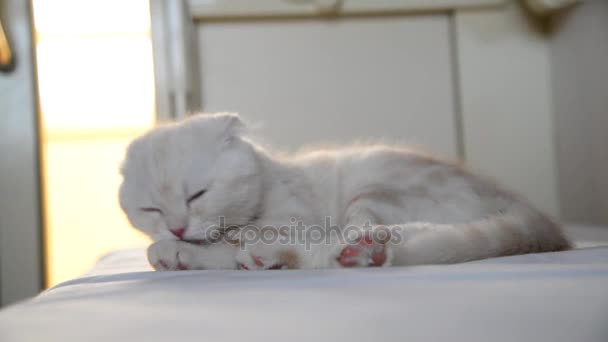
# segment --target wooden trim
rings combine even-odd
[[[533,12],[540,15],[547,15],[563,9],[567,7],[573,6],[583,1],[581,0],[525,0],[527,7]]]
[[[2,21],[0,19],[0,70],[4,70],[6,68],[13,65],[13,58],[11,46],[5,33],[2,25]]]
[[[444,11],[471,8],[484,8],[500,6],[506,4],[508,0],[333,0],[237,0],[218,0],[214,1],[200,0],[188,0],[191,17],[197,19],[239,18],[294,16],[315,16],[327,14],[342,15],[362,15],[366,14]]]
[[[477,8],[485,8],[505,5],[506,0],[346,0],[343,4],[340,12],[346,14],[357,14],[394,11],[399,12],[444,11]]]

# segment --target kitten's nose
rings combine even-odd
[[[185,228],[177,228],[175,229],[170,229],[171,233],[180,239],[182,239],[185,232]]]

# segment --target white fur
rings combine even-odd
[[[159,259],[173,270],[180,261],[190,268],[237,268],[257,269],[292,261],[289,267],[308,268],[339,267],[338,257],[347,244],[334,238],[330,244],[320,244],[307,248],[302,244],[293,245],[260,243],[239,247],[227,242],[200,246],[177,240],[168,230],[185,226],[184,240],[203,240],[224,216],[227,226],[254,224],[259,227],[276,227],[292,225],[295,219],[306,226],[323,225],[328,217],[338,227],[372,225],[372,230],[384,225],[392,232],[403,237],[399,243],[380,246],[374,241],[374,251],[383,249],[388,258],[382,265],[407,265],[425,263],[451,263],[504,255],[565,249],[569,246],[557,225],[527,204],[489,182],[453,165],[399,147],[374,145],[322,150],[291,156],[282,156],[271,153],[244,137],[243,125],[236,114],[221,113],[213,115],[196,115],[182,122],[160,127],[135,140],[129,147],[122,170],[124,180],[120,190],[120,202],[132,225],[158,240],[149,250],[149,261],[159,269]],[[202,188],[208,191],[188,205],[187,198]],[[369,255],[362,252],[356,266],[366,266]],[[147,207],[160,208],[162,213],[141,211]]]

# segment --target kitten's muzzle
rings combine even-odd
[[[176,228],[174,229],[170,229],[170,232],[179,239],[182,240],[186,230],[185,228]]]

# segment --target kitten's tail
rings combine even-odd
[[[413,223],[395,227],[401,231],[403,241],[392,246],[393,258],[392,265],[438,264],[445,263],[455,263],[481,259],[519,254],[560,251],[571,248],[571,244],[564,235],[559,225],[544,215],[522,205],[512,205],[510,208],[498,214],[474,222],[459,224],[447,224]]]

